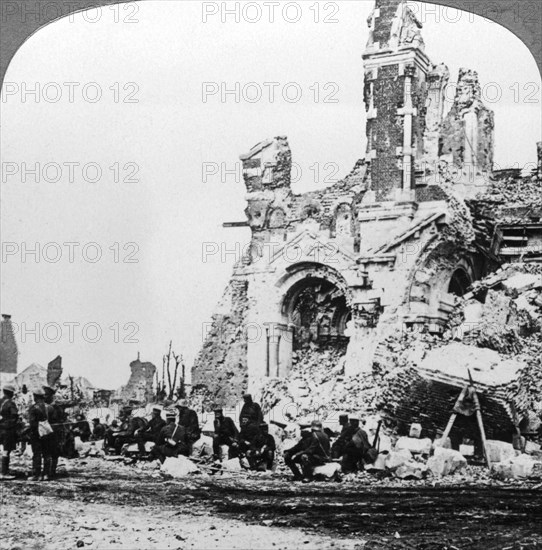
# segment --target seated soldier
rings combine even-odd
[[[152,416],[147,425],[143,428],[137,429],[134,433],[140,455],[145,456],[145,442],[151,442],[156,443],[162,429],[166,424],[161,415],[161,407],[155,405],[152,410]]]
[[[83,414],[76,414],[76,422],[72,429],[74,436],[79,436],[82,442],[86,442],[90,439],[91,435],[90,427],[88,422]]]
[[[96,441],[101,440],[105,438],[106,428],[105,424],[101,424],[99,418],[96,418],[92,419],[92,432],[91,439],[92,441]]]
[[[268,425],[265,422],[260,424],[260,432],[254,439],[249,449],[246,454],[251,469],[256,470],[263,471],[272,469],[275,457],[276,446],[274,437],[270,434]]]
[[[285,450],[283,454],[286,466],[289,467],[294,475],[294,480],[301,480],[303,477],[298,466],[301,462],[301,454],[309,447],[312,435],[309,430],[303,430],[301,433],[301,438],[295,446],[289,449]]]
[[[187,431],[185,427],[176,423],[176,415],[175,411],[168,411],[166,414],[166,424],[161,430],[156,443],[149,455],[149,460],[159,460],[163,463],[167,457],[176,457],[180,454],[185,456],[189,456],[191,446],[189,440]]]
[[[137,429],[146,426],[146,420],[139,418],[134,418],[132,415],[132,407],[124,405],[119,416],[120,424],[117,429],[111,427],[106,433],[105,448],[107,449],[113,447],[117,455],[120,454],[123,446],[132,442],[134,442],[134,434]]]
[[[308,481],[312,480],[315,467],[324,464],[330,460],[329,452],[330,450],[329,438],[323,431],[321,422],[315,420],[311,424],[311,434],[306,443],[303,439],[300,443],[300,450],[295,452],[294,455],[289,457],[286,463],[290,468],[294,474],[294,479]],[[303,475],[302,477],[297,464],[301,465]]]
[[[248,417],[241,417],[240,421],[241,423],[241,427],[239,435],[239,455],[245,456],[247,452],[251,447],[254,440],[260,433],[259,424],[250,420]]]
[[[351,438],[354,431],[351,425],[347,414],[341,414],[339,417],[339,423],[342,428],[340,433],[336,440],[333,443],[331,449],[331,455],[333,459],[337,459],[341,457],[344,453],[345,448],[347,443]]]
[[[370,446],[366,432],[360,427],[360,421],[358,417],[350,417],[349,422],[352,428],[353,432],[349,440],[345,446],[341,468],[344,473],[352,473],[364,468],[362,460]]]
[[[226,445],[228,446],[228,458],[235,458],[238,451],[238,444],[239,432],[232,419],[223,415],[223,411],[220,407],[214,410],[214,421],[213,450],[214,458],[221,460],[221,446]]]

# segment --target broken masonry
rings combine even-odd
[[[394,362],[385,345],[410,333],[424,334],[440,342],[454,320],[459,298],[506,262],[540,260],[542,244],[540,184],[542,148],[538,145],[538,169],[526,176],[517,172],[493,173],[494,115],[481,101],[481,88],[476,71],[460,68],[454,102],[447,111],[444,97],[450,76],[446,65],[433,63],[426,53],[420,23],[403,0],[377,0],[368,21],[369,37],[363,56],[367,146],[364,156],[343,180],[320,191],[294,194],[290,180],[292,157],[286,136],[265,140],[240,157],[247,194],[246,223],[251,230],[250,250],[234,267],[232,277],[214,314],[212,327],[194,364],[191,383],[207,407],[236,405],[245,390],[269,398],[268,407],[274,406],[280,396],[309,400],[318,393],[319,408],[342,408],[350,390],[364,386],[369,393],[368,402],[378,401],[373,377]],[[431,366],[421,365],[425,351],[410,365],[413,369],[390,383],[379,377],[378,382],[396,406],[389,414],[430,414],[414,408],[400,395],[417,379],[421,388],[431,377]],[[502,390],[501,385],[515,385],[521,365],[501,384],[486,380],[481,399],[486,405],[493,391],[498,395],[491,413],[496,420],[494,431],[510,429],[510,411],[506,401],[517,398],[520,415],[531,405],[516,392]],[[452,366],[450,372],[432,376],[436,398],[426,396],[435,412],[449,388],[461,388],[467,376],[466,368]],[[303,378],[302,386],[310,383],[311,364],[314,376],[328,386],[301,387],[289,393],[286,381]],[[480,292],[475,297],[482,305],[487,294]],[[322,363],[327,371],[320,376]]]

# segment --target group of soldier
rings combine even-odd
[[[64,407],[55,401],[55,389],[46,385],[32,391],[32,400],[26,398],[28,391],[23,386],[22,399],[15,400],[15,386],[5,385],[2,391],[3,395],[0,399],[0,443],[2,447],[2,455],[0,479],[14,479],[9,470],[12,451],[16,450],[18,442],[23,452],[28,442],[32,450],[32,481],[53,479],[56,475],[59,456],[76,457],[74,441],[76,436],[83,438],[90,437],[91,431],[83,416],[79,415],[75,422],[69,422]]]
[[[47,386],[33,390],[33,403],[29,405],[23,443],[28,440],[32,449],[32,481],[55,479],[59,456],[69,456],[75,435],[83,441],[103,439],[105,453],[119,455],[135,444],[138,458],[163,462],[169,457],[188,456],[193,455],[193,447],[202,435],[197,413],[190,408],[186,399],[180,399],[173,407],[166,409],[163,420],[161,405],[153,406],[150,420],[134,415],[133,407],[127,405],[121,409],[118,420],[114,420],[109,427],[96,418],[92,420],[92,430],[83,415],[78,415],[75,422],[69,422],[64,407],[55,401],[55,389]],[[309,480],[313,478],[315,468],[331,461],[340,462],[342,471],[348,473],[360,469],[370,453],[371,446],[358,418],[340,415],[341,432],[337,434],[323,428],[321,422],[314,421],[302,430],[300,440],[284,452],[285,463],[291,470],[295,480]],[[239,458],[248,469],[262,471],[275,469],[276,442],[263,418],[261,406],[254,402],[250,394],[245,394],[238,425],[218,407],[214,410],[212,457],[218,462]],[[13,386],[5,385],[0,403],[0,443],[3,448],[0,479],[13,479],[9,471],[10,457],[21,437],[21,417],[14,398],[15,390]]]
[[[129,406],[123,407],[120,414],[119,423],[114,423],[105,432],[104,448],[106,452],[119,454],[133,444],[137,444],[139,458],[164,462],[167,457],[192,456],[193,444],[201,438],[201,430],[197,413],[189,407],[186,399],[181,399],[172,407],[165,410],[165,421],[162,417],[162,407],[155,405],[152,410],[152,418],[147,422],[143,418],[133,416],[133,409]],[[222,408],[214,408],[213,457],[219,462],[226,458],[245,458],[250,468],[260,470],[271,469],[274,463],[276,446],[273,436],[269,434],[269,427],[264,421],[260,405],[254,402],[250,394],[245,394],[243,406],[240,413],[240,424],[239,429],[231,418],[225,416]],[[146,450],[146,442],[155,443],[148,453]]]

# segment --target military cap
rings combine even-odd
[[[175,405],[175,407],[179,408],[182,407],[188,407],[188,400],[186,399],[179,399]]]
[[[45,396],[45,393],[42,388],[38,388],[33,390],[33,395],[38,396]]]
[[[16,391],[14,386],[8,384],[3,387],[3,391],[9,392],[11,393],[15,393],[15,391]]]
[[[161,412],[162,411],[162,407],[159,405],[154,405],[152,408],[153,411],[157,411]]]
[[[99,418],[93,418],[92,421],[94,423],[99,423],[100,419],[99,421]]]
[[[43,385],[42,387],[45,393],[56,393],[56,389],[53,388],[47,385]]]
[[[322,424],[321,422],[317,420],[313,420],[311,423],[311,430],[321,430],[322,428]]]
[[[171,409],[167,409],[169,410],[166,410],[166,417],[171,418],[176,416],[176,411]]]

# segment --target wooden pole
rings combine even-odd
[[[474,389],[474,393],[473,397],[475,405],[476,415],[482,443],[483,451],[487,466],[490,468],[491,466],[487,449],[486,438],[482,417],[480,404],[478,396]]]

